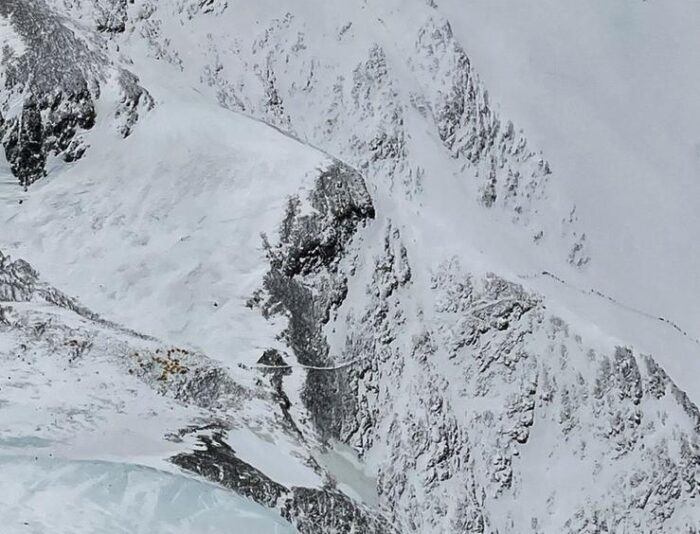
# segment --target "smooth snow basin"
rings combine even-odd
[[[212,485],[182,476],[135,465],[103,462],[55,460],[20,456],[0,456],[0,529],[4,533],[42,534],[49,532],[64,534],[98,533],[103,534],[190,534],[290,534],[296,531],[276,513],[239,496]]]

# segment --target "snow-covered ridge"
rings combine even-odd
[[[534,532],[696,532],[700,494],[700,416],[697,405],[695,336],[685,317],[660,313],[609,291],[578,291],[601,281],[586,278],[597,259],[557,170],[503,114],[480,80],[458,25],[433,1],[351,2],[198,0],[11,0],[0,7],[9,49],[2,66],[3,143],[8,162],[0,165],[2,189],[17,177],[30,190],[19,197],[0,191],[0,248],[30,263],[0,257],[0,301],[0,335],[3,381],[0,391],[0,447],[31,456],[147,465],[208,481],[270,509],[302,533]],[[36,37],[55,32],[55,41]]]
[[[547,183],[552,173],[544,155],[529,147],[524,134],[496,111],[448,21],[435,7],[414,2],[410,5],[361,6],[352,3],[342,9],[321,6],[311,9],[302,3],[285,9],[276,4],[235,6],[230,2],[151,2],[36,0],[36,6],[21,2],[7,4],[6,13],[19,29],[30,26],[21,13],[31,8],[33,15],[24,17],[46,35],[45,25],[55,24],[67,41],[54,47],[64,56],[81,56],[62,69],[42,68],[38,74],[61,72],[58,87],[93,85],[106,69],[118,70],[110,83],[128,117],[121,129],[129,133],[141,106],[150,107],[150,101],[134,76],[122,69],[144,64],[139,76],[146,76],[144,56],[172,65],[173,74],[191,82],[226,107],[260,118],[360,169],[365,173],[371,186],[415,199],[424,188],[451,188],[453,175],[468,189],[468,200],[486,207],[500,206],[510,218],[527,228],[523,240],[549,240],[572,265],[583,266],[590,260],[584,231],[577,226],[573,205],[549,197]],[[91,109],[71,112],[71,116],[87,118],[81,128],[90,128],[95,113],[90,102],[100,94],[93,86],[88,97],[78,99]],[[44,157],[40,153],[31,177],[21,178],[29,183],[41,175]],[[68,146],[64,143],[42,150],[63,154]],[[75,134],[75,123],[65,138],[70,142]],[[71,161],[74,150],[65,152]]]
[[[370,186],[400,197],[419,198],[424,188],[453,187],[446,177],[455,175],[469,190],[469,201],[505,209],[511,219],[528,227],[529,239],[560,239],[559,232],[565,233],[566,256],[572,264],[583,266],[588,260],[584,232],[576,226],[574,206],[553,203],[546,190],[551,171],[545,157],[529,147],[524,134],[498,115],[449,24],[436,9],[417,4],[377,6],[349,4],[345,7],[263,4],[254,9],[222,2],[208,10],[185,10],[181,4],[146,3],[131,8],[127,30],[120,40],[133,46],[136,40],[146,40],[149,55],[169,61],[187,77],[204,86],[224,107],[250,114],[289,132],[364,171]]]

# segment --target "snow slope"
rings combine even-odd
[[[123,325],[182,344],[192,345],[223,361],[253,363],[260,355],[263,340],[273,339],[276,331],[244,306],[261,281],[264,258],[261,233],[273,234],[283,217],[289,195],[302,194],[331,159],[259,123],[203,102],[193,90],[168,95],[168,101],[160,101],[161,92],[153,90],[159,106],[144,118],[140,128],[124,142],[105,124],[100,124],[90,138],[91,150],[83,163],[37,184],[25,202],[6,205],[2,242],[46,271],[52,282],[80,296],[85,304]]]
[[[692,61],[694,32],[682,31],[680,16],[675,9],[653,42],[642,30],[658,18],[648,3],[631,5],[627,34],[613,26],[623,16],[609,8],[539,6],[448,2],[433,9],[418,2],[348,3],[341,8],[297,2],[288,6],[213,3],[207,10],[168,5],[130,10],[132,25],[116,40],[129,49],[144,73],[152,70],[152,58],[222,106],[253,115],[331,153],[363,171],[380,213],[393,219],[420,220],[404,229],[415,233],[419,248],[444,257],[457,254],[465,261],[513,278],[549,271],[577,288],[601,292],[619,302],[619,306],[597,297],[585,299],[547,278],[525,282],[550,296],[567,313],[581,321],[591,321],[608,334],[657,356],[679,384],[692,395],[700,389],[692,377],[700,375],[700,360],[694,356],[700,334],[694,332],[694,218],[692,173],[679,167],[684,158],[660,137],[646,149],[634,132],[660,131],[658,124],[681,124],[681,117],[668,123],[669,110],[650,104],[660,101],[665,71],[655,71],[648,83],[620,72],[644,72],[643,64],[634,69],[629,62],[647,62],[646,49],[661,55],[673,33],[690,36],[673,46]],[[640,95],[622,107],[597,94],[539,81],[565,79],[584,75],[592,91]],[[686,106],[680,115],[693,116],[692,79],[681,73],[683,60],[667,75],[678,82]],[[495,174],[495,209],[482,209],[491,185],[484,178]],[[667,157],[676,170],[640,161],[638,154],[654,154],[656,161]],[[479,81],[482,70],[496,99],[491,104]],[[515,120],[514,133],[508,137],[507,120],[498,115],[502,101],[504,117]],[[587,38],[587,47],[567,40],[564,35]],[[687,336],[658,321],[660,317],[675,323]],[[627,127],[617,134],[614,143],[604,131]],[[460,84],[473,84],[473,93],[462,94]],[[664,139],[690,136],[669,130]],[[491,146],[488,140],[501,135],[506,139]],[[589,133],[577,130],[594,124],[600,125]],[[540,246],[532,247],[532,239],[541,233]],[[589,30],[576,33],[567,22]],[[544,67],[527,67],[534,57]],[[649,120],[647,128],[628,119]],[[521,175],[519,186],[513,186],[513,173]],[[460,240],[434,238],[459,234]],[[659,230],[657,221],[666,221],[666,230]],[[660,110],[651,114],[637,112],[651,108]],[[491,46],[500,34],[504,43]],[[545,173],[538,166],[548,161]]]
[[[693,23],[645,3],[613,7],[470,1],[294,2],[65,0],[33,0],[0,10],[28,48],[19,47],[4,65],[7,73],[49,63],[56,51],[30,39],[32,26],[59,28],[66,57],[78,58],[75,68],[57,71],[58,89],[9,84],[0,101],[11,118],[2,128],[7,163],[0,168],[0,249],[27,258],[47,279],[111,322],[106,323],[72,301],[68,317],[35,301],[11,296],[27,338],[46,312],[69,339],[78,320],[83,337],[102,341],[75,369],[51,358],[57,336],[34,339],[29,364],[14,354],[24,341],[7,323],[3,367],[22,378],[22,388],[6,385],[0,415],[7,423],[6,447],[18,443],[66,458],[150,465],[208,480],[278,512],[301,532],[695,532],[700,521],[699,332],[694,331],[694,180],[675,126],[691,136],[692,81],[679,64],[648,72],[641,67],[677,45],[692,59],[694,36],[667,41],[671,31]],[[670,110],[660,95],[663,75],[678,79],[682,111]],[[672,19],[651,42],[644,34],[663,13]],[[137,349],[114,353],[111,339],[124,335]],[[32,411],[45,413],[41,432],[26,424]],[[14,191],[10,174],[30,188]],[[615,100],[629,93],[637,95],[620,107]],[[652,138],[638,133],[659,126]],[[70,361],[71,341],[61,351]]]
[[[578,286],[599,289],[634,308],[674,320],[695,338],[699,338],[697,301],[699,264],[697,199],[700,195],[697,125],[700,109],[697,96],[700,80],[691,66],[699,61],[700,37],[696,31],[700,10],[692,1],[670,5],[658,2],[595,2],[445,0],[439,2],[468,51],[475,66],[506,114],[525,127],[531,140],[544,150],[559,178],[552,186],[566,190],[576,203],[581,221],[593,245],[594,262],[582,273],[565,275]],[[669,346],[675,355],[664,361],[692,396],[700,389],[691,377],[698,376],[696,346],[680,344],[646,321],[634,322],[599,307],[595,310],[584,304],[587,316],[656,353]],[[558,297],[575,310],[582,305],[564,292]],[[653,336],[644,336],[645,329],[652,328]]]
[[[166,344],[106,321],[39,279],[37,273],[26,263],[0,254],[0,362],[4,371],[0,383],[0,467],[5,491],[0,516],[15,528],[31,527],[40,532],[47,525],[72,533],[92,529],[153,529],[157,532],[220,531],[222,518],[235,528],[290,529],[289,523],[306,532],[335,531],[350,518],[369,527],[380,521],[375,514],[336,490],[333,475],[314,460],[318,447],[312,434],[305,437],[290,417],[279,391],[261,381],[257,370],[228,369],[198,353]],[[237,493],[212,492],[183,475],[195,473],[205,476],[215,471],[215,482]],[[189,502],[189,508],[177,505],[179,497]],[[61,508],[57,511],[51,501],[61,498]],[[276,510],[262,514],[260,506]],[[132,495],[143,496],[135,504]],[[333,511],[325,516],[320,509]]]

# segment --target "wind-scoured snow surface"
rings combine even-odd
[[[232,0],[9,0],[0,6],[0,428],[0,519],[11,532],[61,532],[540,533],[700,532],[700,337],[696,291],[697,184],[693,125],[700,116],[689,66],[695,63],[697,6],[663,7],[656,2],[593,3],[442,0],[241,2]]]

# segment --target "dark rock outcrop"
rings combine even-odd
[[[341,304],[347,291],[345,275],[339,267],[357,230],[374,216],[374,209],[362,178],[355,170],[337,161],[327,169],[322,171],[308,200],[312,208],[311,213],[302,213],[300,199],[290,199],[287,215],[280,229],[279,242],[273,245],[265,241],[271,268],[264,280],[264,294],[266,299],[262,305],[262,312],[268,317],[279,314],[287,315],[289,322],[282,335],[301,366],[330,368],[336,363],[330,354],[323,330],[332,310]],[[343,382],[338,377],[339,371],[309,369],[302,397],[318,428],[325,437],[336,437],[341,419],[334,410],[343,394]]]
[[[300,487],[285,487],[237,457],[235,451],[225,442],[223,432],[200,436],[200,446],[191,453],[178,455],[171,459],[174,464],[232,490],[265,506],[278,509],[282,516],[298,529],[301,534],[349,534],[355,532],[366,534],[391,534],[396,532],[379,514],[364,506],[359,504],[336,490]]]
[[[138,119],[140,109],[147,110],[153,106],[153,101],[144,88],[139,85],[137,77],[128,71],[113,68],[108,59],[92,42],[71,27],[42,0],[6,0],[0,3],[0,17],[6,19],[22,42],[23,48],[20,52],[7,45],[1,54],[0,64],[4,86],[0,87],[0,139],[12,172],[25,188],[44,176],[48,158],[53,155],[68,163],[79,160],[88,148],[83,134],[96,125],[96,101],[101,95],[101,86],[114,76],[123,97],[116,114],[124,119],[119,131],[127,137]],[[105,23],[113,26],[122,15],[109,16]],[[12,101],[12,109],[7,105]]]

